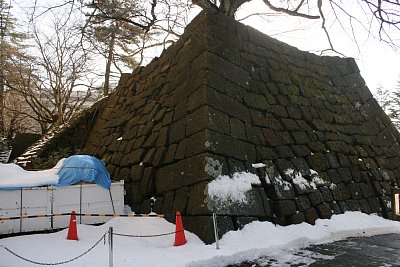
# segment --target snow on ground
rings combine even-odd
[[[155,266],[170,267],[188,266],[193,267],[208,266],[224,266],[269,255],[277,257],[287,258],[290,250],[299,249],[310,245],[336,241],[352,236],[367,236],[390,233],[400,233],[400,222],[390,221],[375,215],[368,215],[358,212],[348,212],[341,215],[335,215],[329,220],[318,220],[314,226],[305,223],[297,225],[285,226],[276,226],[269,222],[254,222],[247,225],[241,230],[228,232],[220,241],[220,249],[216,251],[215,244],[206,245],[195,235],[186,231],[187,244],[177,247],[173,247],[174,235],[147,238],[137,238],[118,236],[114,236],[114,266]],[[0,239],[0,266],[34,266],[33,264],[25,262],[6,251],[5,247],[26,258],[45,263],[53,263],[70,259],[82,253],[98,241],[107,231],[111,225],[115,233],[135,235],[152,235],[172,232],[176,229],[174,225],[161,218],[115,218],[102,226],[94,226],[78,225],[78,231],[79,241],[66,240],[67,229],[56,233],[24,236]],[[108,243],[101,242],[92,251],[75,261],[61,266],[79,266],[92,267],[108,266]]]

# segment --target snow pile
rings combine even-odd
[[[220,250],[216,250],[214,244],[206,245],[195,235],[185,231],[187,244],[177,247],[173,246],[174,236],[170,235],[147,238],[134,238],[114,235],[114,266],[148,266],[181,267],[185,266],[198,267],[224,266],[248,260],[253,260],[263,256],[274,255],[275,258],[288,259],[288,251],[303,248],[309,245],[335,241],[352,236],[368,236],[377,234],[400,233],[400,222],[386,220],[376,215],[369,215],[358,212],[348,212],[341,215],[334,215],[331,220],[317,220],[315,226],[304,223],[297,225],[285,226],[276,226],[269,222],[254,222],[245,226],[242,230],[227,232],[220,241]],[[31,260],[48,263],[53,263],[70,259],[84,252],[100,239],[112,225],[114,233],[133,235],[150,235],[168,233],[175,231],[174,225],[161,218],[136,218],[115,218],[101,226],[94,226],[78,225],[78,233],[79,241],[66,241],[67,229],[56,233],[5,238],[0,240],[0,256],[2,266],[11,266],[30,267],[31,263],[25,262],[6,251],[3,246]],[[64,266],[79,266],[94,267],[107,265],[108,259],[108,244],[101,241],[94,249],[84,256]]]
[[[258,176],[254,174],[246,172],[241,172],[237,173],[234,173],[232,177],[226,175],[220,176],[208,184],[208,196],[212,199],[216,199],[228,202],[229,203],[247,203],[246,193],[252,189],[252,184],[260,184],[260,180]]]
[[[27,171],[15,164],[0,164],[0,188],[30,187],[46,185],[53,184],[58,184],[59,178],[58,173],[62,164],[63,160],[60,160],[54,168],[48,170],[38,171]]]

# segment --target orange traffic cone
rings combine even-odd
[[[72,211],[71,214],[70,222],[68,231],[67,240],[78,240],[77,229],[76,219],[76,215],[75,211]]]
[[[180,212],[176,212],[176,226],[175,237],[175,241],[174,246],[178,246],[183,245],[187,242],[186,240],[183,226]]]

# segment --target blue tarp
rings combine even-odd
[[[48,170],[38,171],[26,171],[14,164],[0,164],[0,190],[18,190],[24,188],[31,188],[50,185],[57,186],[68,186],[83,181],[95,183],[109,190],[111,185],[110,175],[105,168],[105,164],[97,158],[87,155],[75,155],[58,162],[54,168]]]
[[[110,176],[108,172],[105,168],[105,164],[100,160],[94,157],[87,155],[75,155],[69,157],[63,161],[60,171],[58,173],[59,177],[59,182],[54,186],[64,186],[71,185],[77,183],[81,181],[92,182],[97,184],[109,190],[111,185]]]

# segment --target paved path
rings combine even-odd
[[[370,237],[352,238],[332,243],[313,246],[300,250],[286,252],[259,259],[254,262],[246,262],[233,266],[238,267],[250,267],[273,266],[288,266],[292,267],[299,266],[324,267],[338,267],[365,266],[370,267],[380,266],[384,267],[395,266],[400,266],[400,234],[389,234],[387,235],[379,235]]]

